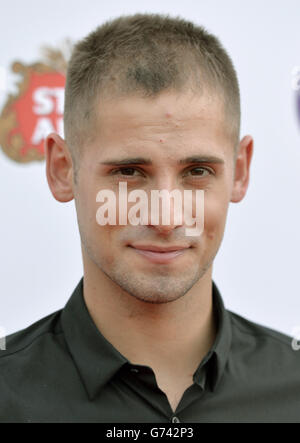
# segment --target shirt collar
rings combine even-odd
[[[112,346],[100,332],[93,321],[86,306],[83,296],[83,277],[82,277],[62,312],[62,326],[67,344],[83,382],[88,392],[90,399],[93,399],[101,389],[118,371],[128,361],[116,348]]]
[[[101,333],[93,321],[86,306],[83,296],[83,277],[82,277],[62,312],[61,322],[68,348],[72,356],[81,378],[90,398],[93,399],[106,383],[108,383],[117,372],[126,364],[130,364],[129,360],[122,355]],[[207,364],[207,375],[210,381],[211,390],[214,390],[222,376],[228,356],[232,338],[230,318],[228,313],[225,309],[220,293],[215,283],[212,282],[214,312],[217,323],[217,335],[214,345],[199,366],[197,372],[203,374],[203,366]]]
[[[222,378],[229,355],[232,341],[232,329],[230,315],[228,311],[226,310],[219,289],[213,280],[212,282],[213,304],[217,326],[217,333],[215,341],[205,360],[209,362],[208,367],[211,390],[214,391]]]

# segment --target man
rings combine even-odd
[[[0,352],[0,421],[41,422],[231,422],[298,421],[300,406],[300,356],[292,349],[290,337],[256,324],[226,310],[219,291],[212,278],[213,262],[222,241],[229,203],[241,201],[246,194],[254,141],[248,134],[240,140],[240,102],[238,82],[231,60],[217,38],[202,28],[179,18],[147,14],[138,14],[112,20],[97,29],[75,46],[68,68],[65,101],[65,141],[56,134],[48,135],[46,142],[46,174],[52,194],[60,202],[75,201],[82,248],[84,274],[65,308],[8,337],[6,351]],[[126,185],[127,192],[138,191],[150,196],[151,191],[193,191],[193,216],[196,208],[195,192],[204,195],[204,225],[200,235],[186,235],[187,218],[178,219],[174,201],[170,199],[170,222],[165,224],[161,216],[155,224],[148,214],[146,224],[129,223],[134,200],[128,200],[125,223],[101,223],[99,192],[104,190],[120,198],[120,184]],[[116,205],[116,215],[123,209]]]

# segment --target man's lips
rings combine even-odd
[[[144,244],[142,245],[135,244],[131,245],[128,245],[136,249],[143,250],[158,252],[170,252],[185,249],[189,248],[189,246],[177,245],[167,246],[169,247],[163,246],[153,245],[149,244],[149,245]]]
[[[153,263],[165,264],[170,262],[176,258],[184,254],[189,247],[190,246],[183,246],[177,245],[166,247],[159,246],[153,245],[128,245],[136,252]]]

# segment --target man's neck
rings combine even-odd
[[[150,303],[139,300],[121,289],[104,274],[97,272],[85,272],[84,279],[84,299],[92,319],[102,334],[117,350],[133,364],[150,366],[156,374],[172,374],[173,378],[191,377],[204,357],[213,345],[216,334],[216,328],[213,313],[211,267],[202,278],[182,297],[172,302],[160,304]]]

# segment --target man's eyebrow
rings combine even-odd
[[[148,158],[138,157],[121,159],[110,159],[99,163],[105,165],[113,166],[132,165],[151,165],[153,164],[152,160]],[[179,160],[178,164],[204,163],[224,164],[224,160],[218,157],[209,155],[203,156],[194,156],[196,155]]]
[[[224,160],[221,158],[215,156],[207,155],[205,156],[191,156],[186,158],[179,161],[179,164],[200,163],[207,163],[224,164]]]

